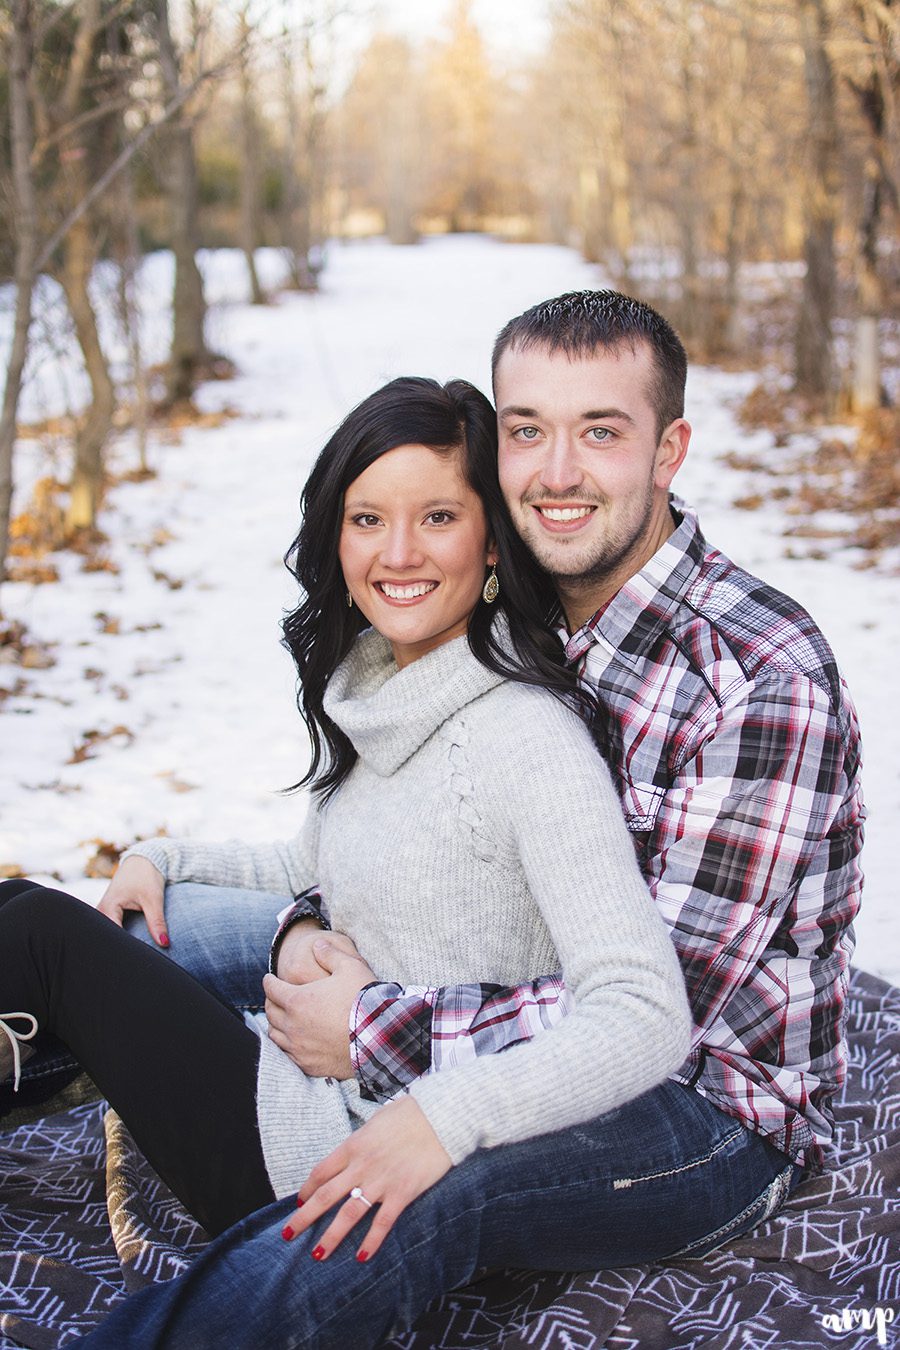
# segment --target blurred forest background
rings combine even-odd
[[[315,291],[334,241],[376,234],[404,246],[438,232],[486,231],[513,241],[554,241],[574,245],[618,286],[660,305],[679,327],[695,360],[759,368],[765,376],[743,410],[746,418],[786,429],[840,417],[859,428],[854,442],[822,440],[819,453],[841,460],[822,488],[854,497],[874,548],[900,539],[898,292],[900,288],[900,3],[896,0],[551,0],[546,45],[535,55],[502,61],[481,35],[468,0],[450,0],[440,33],[418,41],[378,25],[352,0],[6,0],[0,7],[0,281],[11,328],[0,427],[0,564],[11,578],[41,579],[33,558],[48,547],[89,546],[105,482],[104,454],[117,427],[136,426],[141,445],[153,420],[188,415],[197,382],[228,373],[227,364],[208,347],[198,249],[226,246],[243,250],[253,302],[267,304],[255,259],[261,245],[282,250],[291,287]],[[17,521],[11,515],[17,416],[38,278],[44,272],[61,285],[90,384],[90,406],[70,422],[70,480],[46,483]],[[143,254],[165,248],[175,257],[170,357],[164,367],[146,369],[134,307],[134,282]],[[118,318],[128,343],[129,371],[113,376],[89,282],[100,259],[116,269]]]

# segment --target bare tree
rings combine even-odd
[[[115,393],[108,363],[101,342],[89,284],[98,253],[97,228],[88,211],[74,220],[61,244],[62,260],[57,273],[65,294],[90,385],[90,402],[76,433],[75,456],[66,521],[69,532],[94,526],[102,489],[104,447],[111,427],[115,404]],[[57,98],[42,103],[41,116],[59,140],[59,197],[65,211],[86,198],[91,185],[90,151],[100,116],[88,123],[82,116],[95,60],[95,46],[105,23],[101,0],[84,0],[78,12],[71,57]]]
[[[838,157],[839,139],[835,81],[829,50],[830,19],[824,0],[797,0],[807,97],[809,160],[802,184],[805,222],[804,257],[806,265],[795,343],[795,380],[798,391],[815,399],[832,396],[835,386],[832,328],[835,312],[837,288],[835,233],[839,212],[840,179]]]
[[[251,61],[249,4],[244,4],[240,16],[241,44],[239,70],[240,102],[240,239],[247,266],[252,304],[265,304],[266,298],[259,280],[255,256],[255,251],[260,242],[261,173],[260,168],[260,138],[251,67]]]
[[[851,401],[854,411],[865,412],[878,407],[882,400],[881,360],[878,323],[885,309],[885,288],[879,265],[879,242],[884,214],[900,206],[887,140],[889,117],[900,89],[900,63],[897,50],[900,43],[900,13],[891,0],[880,0],[876,5],[867,0],[852,0],[849,15],[856,27],[854,51],[843,76],[854,97],[864,129],[865,140],[862,156],[863,181],[855,251],[856,310],[853,374]]]
[[[316,290],[317,280],[313,251],[315,244],[313,217],[314,179],[321,128],[321,114],[318,106],[321,89],[316,77],[312,49],[313,44],[312,19],[308,14],[302,18],[299,45],[304,78],[303,97],[298,89],[297,70],[297,46],[287,7],[284,19],[279,51],[281,71],[281,93],[284,112],[284,135],[281,164],[282,184],[281,213],[281,231],[292,288],[302,291]]]
[[[164,157],[170,218],[170,229],[175,268],[173,299],[173,330],[166,385],[167,402],[189,401],[208,356],[204,333],[206,310],[202,279],[196,258],[199,241],[199,202],[193,119],[185,99],[164,135]],[[168,0],[155,0],[159,59],[166,100],[178,99],[183,93],[185,82],[182,71],[182,58],[173,39],[169,19]]]
[[[402,36],[378,32],[365,50],[342,102],[343,182],[352,202],[359,202],[380,212],[388,238],[395,244],[411,244],[418,238],[417,217],[424,203],[426,140],[423,127],[424,107],[421,71],[410,43]]]
[[[15,241],[14,279],[16,288],[16,302],[12,344],[7,367],[0,427],[0,581],[3,576],[8,547],[12,492],[12,461],[16,430],[16,416],[27,354],[38,241],[37,199],[31,162],[34,139],[29,90],[33,40],[31,0],[13,0],[9,55],[10,144],[12,165]]]

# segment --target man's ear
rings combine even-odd
[[[664,432],[657,449],[654,468],[654,483],[656,487],[667,490],[686,456],[691,434],[690,424],[682,417],[671,422]]]

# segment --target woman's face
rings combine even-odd
[[[389,641],[400,669],[440,645],[466,632],[469,616],[479,600],[487,567],[496,560],[488,544],[486,519],[481,500],[462,476],[459,453],[439,454],[424,445],[410,444],[387,451],[352,482],[345,494],[339,554],[347,589],[367,620]]]

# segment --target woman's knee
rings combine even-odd
[[[40,889],[39,883],[34,882],[26,878],[16,878],[0,882],[0,905],[30,890]]]
[[[0,903],[4,928],[8,935],[12,926],[21,927],[32,933],[43,931],[50,933],[63,933],[101,918],[91,907],[75,897],[49,887],[33,884],[7,892],[4,884],[0,889]]]

